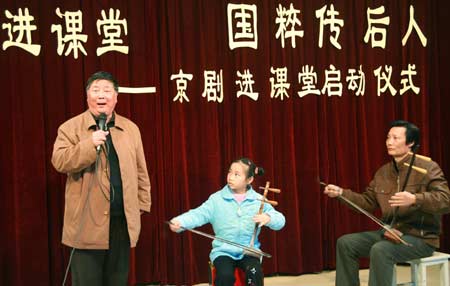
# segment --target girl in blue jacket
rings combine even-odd
[[[262,214],[258,214],[263,196],[255,191],[251,185],[255,176],[260,176],[264,174],[264,170],[256,165],[247,158],[241,158],[232,162],[227,175],[227,185],[213,194],[200,206],[172,219],[170,227],[173,232],[180,232],[182,228],[192,229],[210,222],[216,236],[248,246],[250,245],[255,226],[255,223],[260,224],[254,242],[254,247],[259,250],[260,244],[258,237],[262,226],[266,226],[274,230],[280,230],[285,224],[285,216],[277,211],[269,204],[265,203]],[[216,277],[214,282],[216,286],[234,286],[234,271],[237,266],[245,271],[247,285],[263,286],[263,277],[260,258],[245,255],[243,249],[226,243],[215,240],[212,243],[212,250],[209,257],[216,269]]]

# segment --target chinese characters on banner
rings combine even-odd
[[[61,23],[51,25],[50,33],[56,33],[57,49],[58,55],[62,55],[65,49],[64,57],[72,54],[76,60],[80,52],[86,57],[88,54],[83,45],[88,41],[88,35],[83,34],[83,16],[82,11],[66,11],[62,12],[58,6],[54,13],[61,19]],[[33,24],[34,18],[30,13],[28,8],[19,8],[15,16],[8,10],[3,11],[8,21],[2,24],[2,29],[7,30],[8,40],[4,41],[2,45],[3,51],[10,47],[18,47],[38,57],[41,50],[41,45],[32,43],[32,32],[37,30],[37,26]],[[121,53],[128,54],[128,46],[123,46],[123,40],[121,39],[122,29],[125,36],[128,29],[126,19],[120,19],[120,10],[109,9],[108,17],[103,9],[101,12],[102,19],[96,21],[98,34],[104,37],[101,43],[105,45],[96,49],[96,55],[99,56],[107,52],[115,51]]]
[[[271,76],[267,81],[270,85],[270,98],[274,100],[283,100],[296,95],[300,98],[310,95],[342,96],[345,89],[356,96],[364,96],[366,85],[366,73],[377,79],[377,97],[385,94],[402,95],[408,92],[419,94],[421,89],[413,83],[418,73],[415,63],[408,63],[400,72],[389,65],[382,65],[371,71],[364,71],[364,67],[360,65],[342,71],[331,63],[323,72],[318,73],[313,65],[302,65],[297,72],[298,91],[294,95],[290,88],[294,83],[288,82],[288,73],[290,72],[286,66],[272,66],[267,68]],[[56,53],[60,56],[72,56],[75,60],[80,56],[88,56],[85,46],[89,39],[88,35],[83,33],[83,11],[66,11],[57,7],[54,12],[60,21],[51,25],[49,32],[53,34],[57,47]],[[228,46],[231,51],[243,48],[251,48],[256,54],[258,49],[258,5],[228,3],[226,12],[228,35]],[[2,49],[19,48],[37,57],[41,53],[42,45],[33,42],[33,35],[39,28],[35,22],[35,18],[28,8],[24,7],[13,11],[3,10],[4,18],[0,18],[2,30],[7,34],[7,39],[2,44]],[[102,37],[101,46],[96,49],[95,56],[101,56],[106,53],[114,52],[128,54],[129,46],[124,44],[124,39],[128,34],[128,23],[126,18],[121,17],[121,10],[110,8],[108,12],[102,9],[96,23],[96,29],[98,36]],[[305,36],[301,20],[302,10],[290,3],[287,7],[279,3],[274,12],[276,16],[273,20],[276,30],[273,36],[282,49],[290,48],[295,50],[298,42],[304,40]],[[345,23],[339,11],[332,3],[316,9],[314,15],[319,26],[317,48],[326,47],[342,50],[340,39]],[[386,13],[384,5],[377,7],[368,7],[366,13],[366,30],[362,40],[373,49],[385,49],[391,17]],[[203,70],[203,91],[200,95],[208,102],[222,103],[224,99],[224,70]],[[242,70],[233,71],[236,94],[237,99],[244,96],[256,102],[260,97],[256,86],[266,83],[256,83],[250,69],[242,66]],[[179,67],[179,73],[168,75],[173,82],[177,92],[173,97],[173,102],[190,103],[188,90],[189,84],[196,79],[193,74],[183,71],[183,67]],[[402,47],[406,45],[412,33],[417,35],[423,47],[427,46],[427,39],[415,18],[415,7],[410,4],[408,26],[401,40]],[[400,74],[400,84],[392,83],[393,73]],[[323,84],[318,86],[319,79]],[[324,35],[329,35],[327,40]]]

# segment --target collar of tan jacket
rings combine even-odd
[[[96,130],[97,125],[97,121],[96,123],[95,116],[88,110],[86,110],[83,114],[82,116],[83,120],[83,129],[87,130],[92,129]],[[119,115],[115,112],[114,111],[111,119],[108,123],[108,128],[113,128],[111,127],[117,128],[121,130],[124,130],[125,124],[124,118]]]
[[[410,164],[411,159],[412,155],[408,154],[406,157],[401,160],[397,162],[396,162],[394,158],[392,159],[391,164],[392,168],[397,172],[399,172],[404,169],[408,168],[405,164],[405,163]]]

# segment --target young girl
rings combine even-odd
[[[207,223],[211,223],[216,236],[248,246],[250,245],[256,222],[260,227],[264,225],[274,230],[280,230],[285,225],[285,217],[268,203],[264,204],[263,213],[258,214],[262,196],[253,189],[251,185],[255,176],[263,175],[264,170],[256,165],[247,158],[241,158],[232,162],[227,175],[227,185],[212,195],[200,206],[172,219],[170,227],[173,232],[181,232],[181,227],[189,229],[201,226]],[[244,255],[243,249],[215,240],[212,243],[212,250],[210,254],[210,258],[216,268],[216,277],[214,282],[216,286],[233,286],[235,281],[234,270],[237,266],[245,271],[247,285],[263,286],[263,277],[260,259],[252,256]],[[261,230],[259,227],[254,242],[254,247],[259,250],[260,244],[257,238]]]

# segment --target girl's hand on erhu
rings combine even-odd
[[[263,227],[261,226],[265,225],[270,222],[271,219],[270,216],[264,213],[262,214],[258,214],[253,217],[253,221],[256,223],[259,223],[259,227]]]

